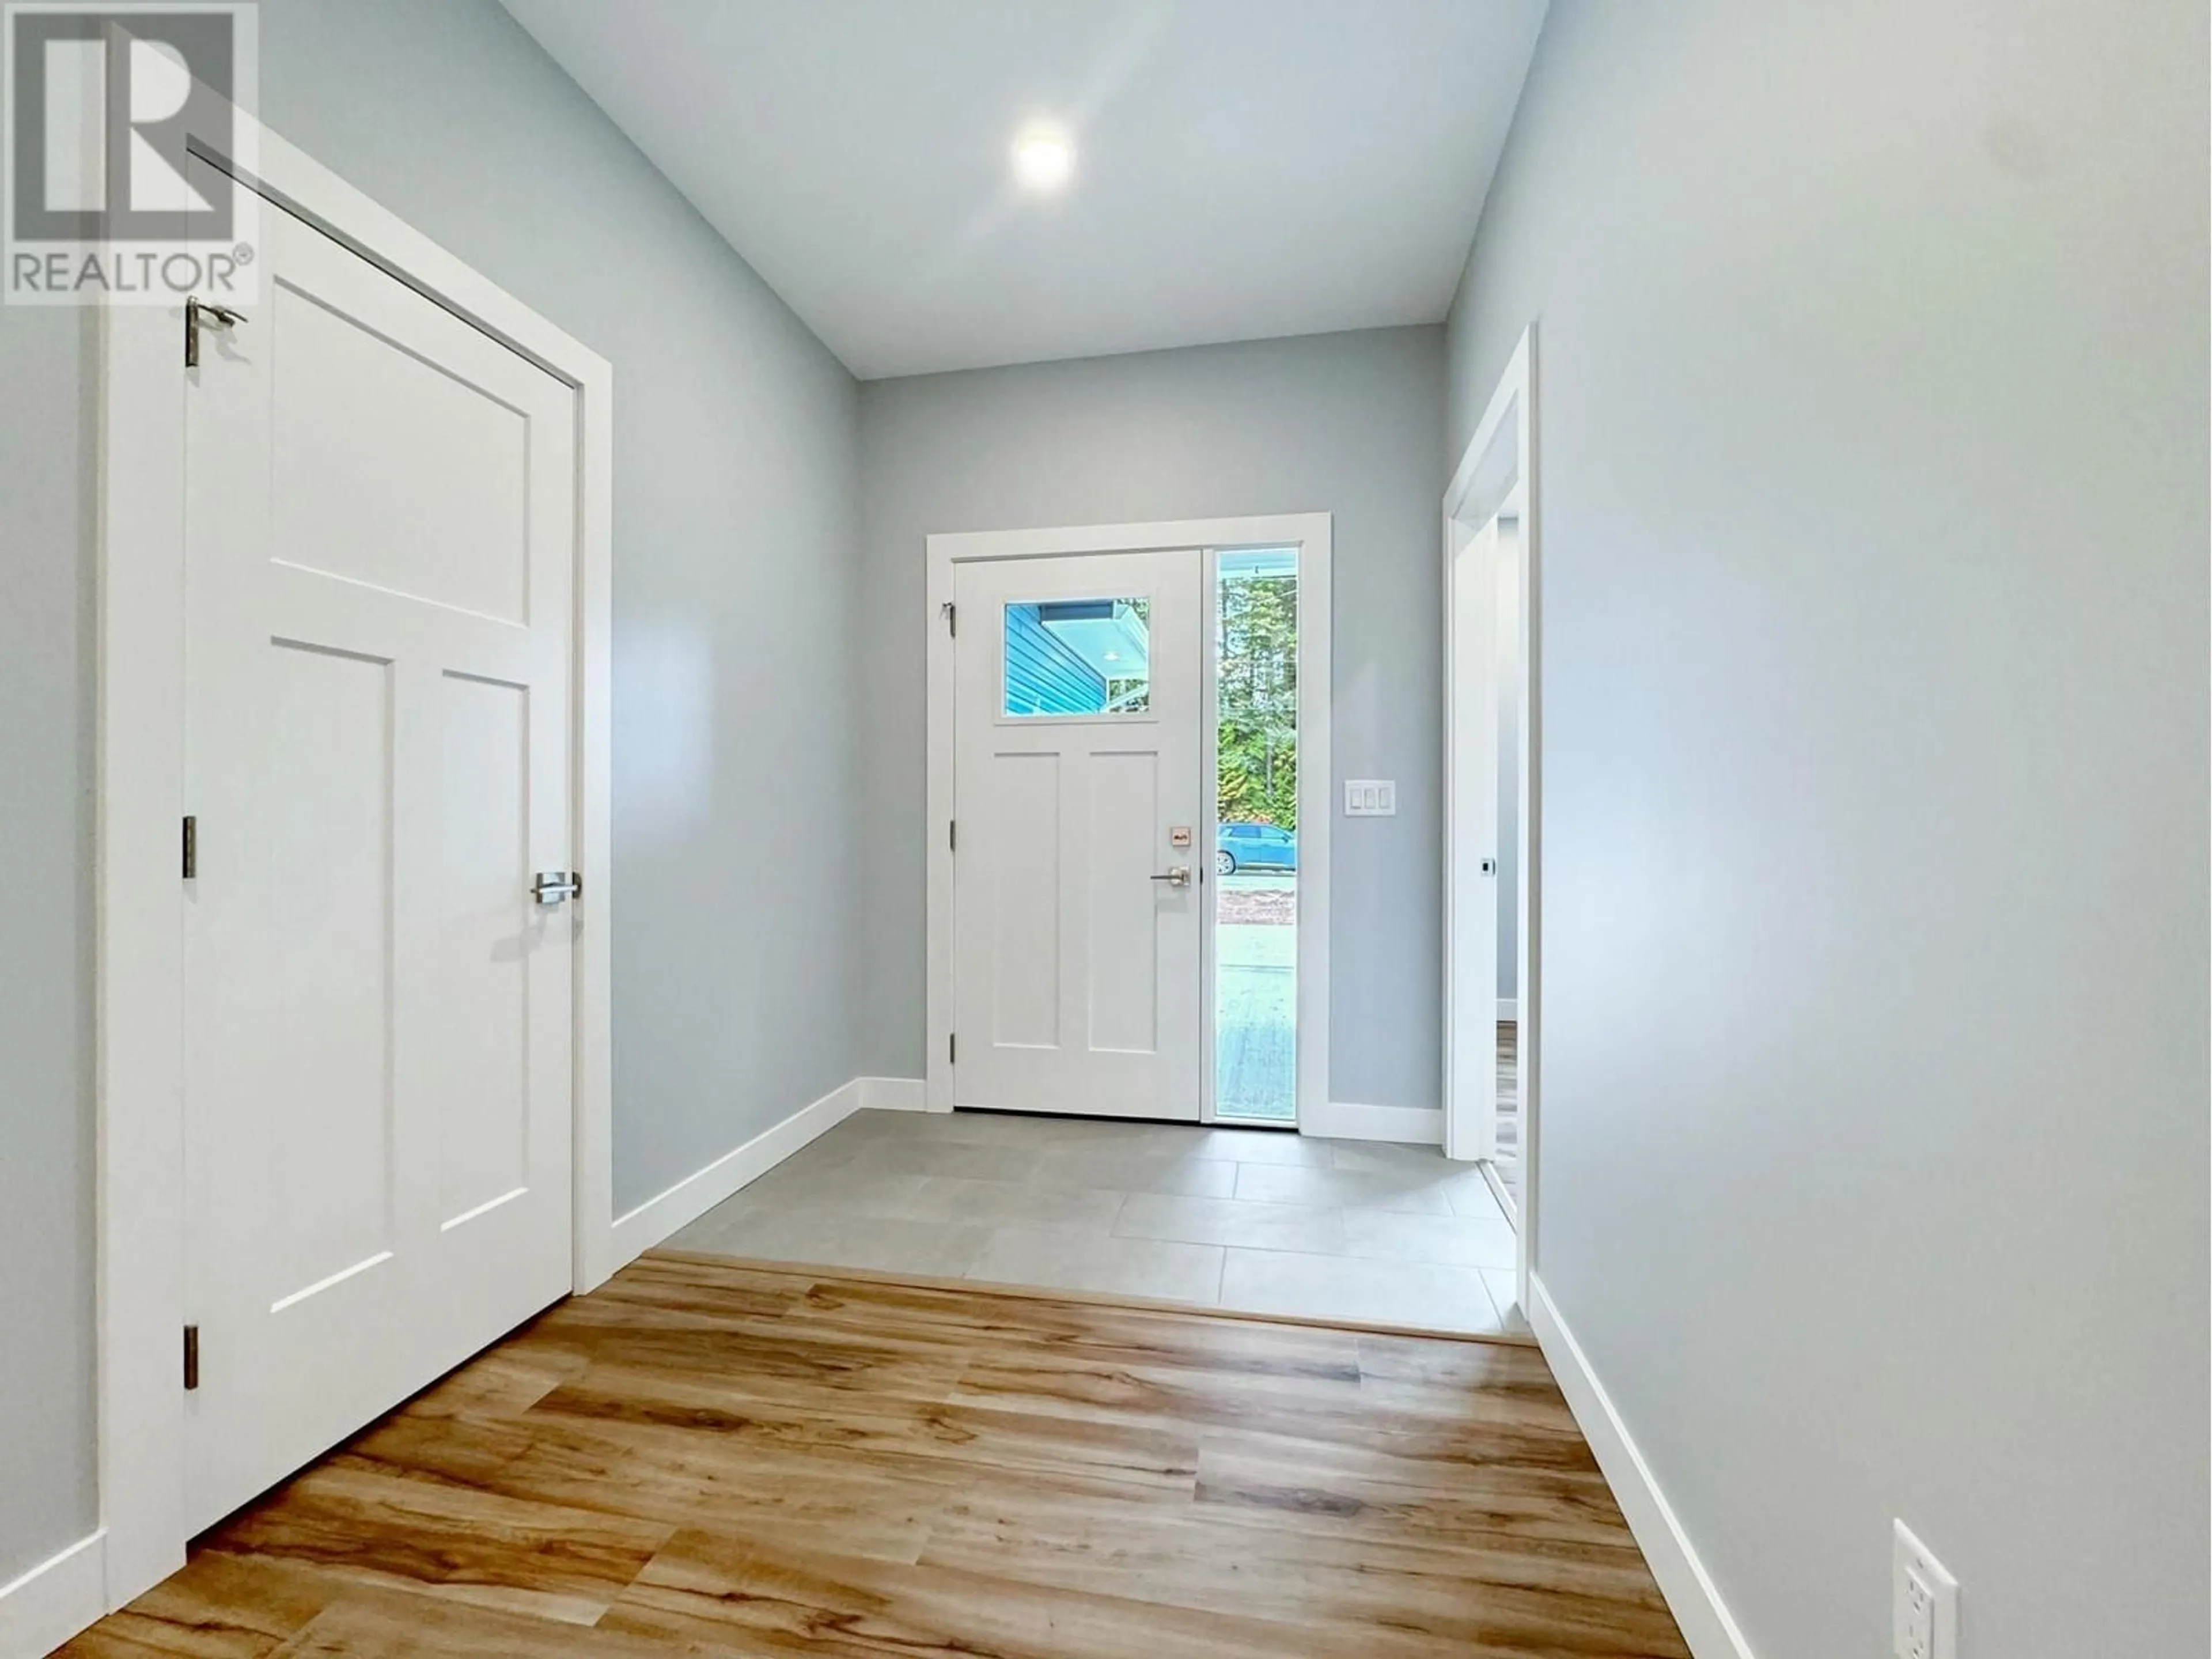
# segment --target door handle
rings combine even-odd
[[[1154,882],[1164,882],[1175,886],[1186,887],[1190,885],[1191,870],[1188,866],[1176,866],[1164,873],[1157,873],[1151,876],[1150,879]]]
[[[580,896],[581,885],[580,873],[573,872],[545,872],[536,874],[531,890],[535,902],[543,907],[556,906],[568,898]]]
[[[200,362],[199,337],[202,326],[212,325],[229,329],[246,320],[242,314],[225,307],[190,297],[185,304],[185,368],[197,368]]]

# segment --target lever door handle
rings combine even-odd
[[[535,902],[543,907],[556,906],[568,898],[580,896],[581,881],[580,873],[572,872],[547,872],[537,873],[530,889]]]
[[[229,329],[247,320],[241,313],[225,307],[189,297],[185,307],[185,368],[198,368],[200,362],[199,335],[203,326],[212,325]]]
[[[1187,866],[1177,866],[1163,873],[1151,875],[1150,879],[1154,882],[1164,882],[1175,886],[1187,887],[1190,884],[1191,869]]]

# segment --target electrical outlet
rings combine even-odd
[[[1900,1520],[1893,1522],[1893,1652],[1895,1659],[1959,1659],[1957,1642],[1957,1581]]]

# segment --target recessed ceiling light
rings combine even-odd
[[[1026,188],[1039,191],[1051,191],[1064,186],[1073,172],[1073,148],[1066,137],[1056,131],[1031,130],[1018,139],[1013,150],[1013,165],[1017,178]]]

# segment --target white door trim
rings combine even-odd
[[[96,831],[96,1106],[99,1486],[107,1607],[121,1606],[184,1564],[183,1277],[183,899],[178,862],[183,797],[185,433],[181,308],[123,306],[99,313],[98,819]],[[579,403],[574,856],[586,879],[574,951],[574,1287],[586,1290],[611,1271],[610,787],[611,365],[249,117],[232,110],[228,143],[192,136],[191,149],[573,387]]]
[[[1200,1046],[1199,1122],[1209,1126],[1218,1121],[1218,871],[1214,866],[1215,848],[1210,842],[1191,848],[1203,894],[1207,883],[1214,884],[1201,915],[1199,1042]],[[1212,781],[1201,794],[1208,817],[1218,813],[1218,561],[1217,550],[1206,547],[1200,551],[1200,763],[1201,779]],[[1294,1006],[1294,1049],[1297,1012]]]
[[[945,608],[953,601],[955,563],[974,560],[1048,556],[1100,552],[1200,550],[1211,574],[1214,552],[1239,547],[1299,547],[1299,871],[1297,978],[1297,1103],[1301,1124],[1326,1114],[1328,1099],[1329,848],[1332,817],[1331,514],[1316,513],[930,535],[927,538],[927,666],[926,909],[927,968],[926,1101],[929,1110],[951,1111],[952,1095],[949,1043],[953,1030],[952,904],[954,859],[947,830],[954,816],[954,655]],[[1207,1067],[1212,1064],[1210,1010],[1206,1011]],[[1211,1072],[1202,1087],[1211,1118]],[[1197,850],[1211,869],[1211,847]],[[1211,987],[1209,928],[1207,986]]]
[[[1518,1100],[1521,1120],[1520,1177],[1516,1222],[1519,1305],[1528,1309],[1535,1259],[1540,1162],[1540,643],[1541,562],[1534,398],[1535,325],[1531,323],[1519,338],[1443,499],[1444,784],[1443,872],[1445,915],[1454,915],[1455,824],[1453,818],[1455,645],[1451,636],[1457,552],[1505,507],[1518,507],[1523,587],[1519,611],[1521,757],[1524,787],[1520,793],[1518,912]],[[1453,1047],[1455,1010],[1450,930],[1447,927],[1443,967],[1442,1092],[1448,1148],[1453,1123]]]

